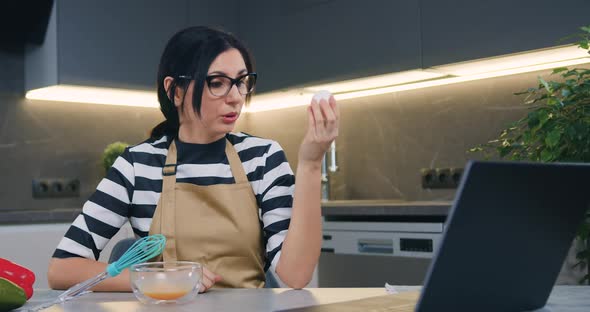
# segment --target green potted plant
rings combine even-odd
[[[125,149],[129,144],[122,142],[118,141],[108,145],[103,152],[101,160],[102,166],[104,170],[105,175],[114,163],[118,156],[119,156],[123,153]]]
[[[555,81],[547,81],[539,76],[539,86],[514,94],[519,95],[527,95],[524,102],[530,109],[527,115],[500,132],[499,137],[479,146],[472,148],[468,152],[482,152],[486,157],[497,156],[504,159],[520,161],[559,162],[590,162],[590,69],[580,68],[564,68],[555,68],[551,75],[558,75],[559,79]],[[579,266],[582,270],[586,269],[586,273],[579,283],[590,282],[590,275],[588,271],[590,260],[590,219],[588,218],[578,230],[577,235],[582,247],[577,251],[577,262],[574,267]],[[574,35],[579,37],[578,46],[583,49],[589,50],[590,35],[590,26],[580,28],[582,33]]]

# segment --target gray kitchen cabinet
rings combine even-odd
[[[328,81],[335,81],[406,70],[420,67],[419,5],[417,1],[400,1],[378,0],[359,1],[355,0],[287,0],[281,1],[266,0],[240,4],[240,36],[254,53],[259,79],[257,86],[258,93],[293,86],[307,85]]]
[[[24,76],[23,69],[24,57],[23,59],[22,49],[20,49],[16,52],[10,51],[0,50],[0,68],[2,69],[0,72],[0,92],[22,92]]]
[[[244,40],[254,55],[259,76],[257,91],[261,92],[421,68],[558,45],[558,39],[577,31],[578,27],[587,23],[586,12],[590,11],[590,0],[532,1],[534,0],[481,2],[462,0],[437,1],[433,0],[401,1],[377,0],[263,0],[248,2],[233,0],[219,2],[200,0],[135,0],[123,1],[57,0],[53,34],[49,31],[44,47],[38,50],[46,55],[28,53],[26,60],[26,79],[27,89],[57,84],[68,84],[143,89],[153,89],[159,58],[167,41],[173,33],[189,25],[210,25],[235,33]]]
[[[579,31],[579,27],[589,24],[588,13],[590,9],[590,1],[584,0],[565,0],[561,1],[537,0],[522,0],[518,1],[508,0],[486,1],[454,0],[420,0],[421,11],[422,54],[424,67],[439,65],[554,46],[574,41],[557,42],[562,38]]]
[[[159,58],[167,41],[174,32],[187,25],[186,0],[161,1],[157,0],[137,0],[125,1],[109,0],[97,1],[59,0],[54,3],[57,7],[57,28],[59,83],[64,84],[154,89]]]
[[[28,54],[28,90],[49,85],[63,84],[140,89],[154,89],[156,85],[156,75],[160,57],[167,42],[174,33],[190,25],[214,25],[232,30],[237,29],[238,4],[237,0],[225,1],[221,5],[211,1],[177,0],[164,1],[156,0],[130,0],[126,1],[106,0],[101,1],[79,0],[56,0],[43,47],[32,47]]]
[[[188,20],[189,26],[208,26],[220,29],[237,34],[240,28],[239,24],[241,15],[239,11],[240,2],[245,2],[238,0],[230,0],[218,1],[188,0]]]

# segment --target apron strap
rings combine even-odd
[[[243,166],[239,157],[235,149],[229,140],[226,139],[226,143],[225,152],[227,156],[231,171],[236,183],[243,183],[248,182],[248,180],[244,170]]]
[[[176,235],[175,226],[176,222],[175,217],[176,198],[175,194],[176,180],[177,152],[174,139],[173,138],[167,154],[165,165],[162,170],[163,180],[162,195],[161,223],[160,221],[161,233],[165,236],[167,240],[163,256],[164,261],[173,261],[177,260],[176,243]]]

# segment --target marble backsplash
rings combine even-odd
[[[430,190],[421,188],[420,168],[440,167],[464,167],[468,159],[483,158],[483,155],[466,153],[468,149],[496,137],[502,129],[526,114],[528,108],[522,104],[524,96],[517,96],[513,94],[537,85],[537,76],[547,75],[550,71],[543,71],[420,89],[369,97],[341,101],[341,131],[336,143],[339,171],[331,175],[331,198],[340,200],[359,199],[442,200],[452,200],[455,190]],[[306,127],[305,107],[298,107],[289,109],[254,113],[247,116],[246,131],[256,135],[275,139],[282,144],[293,167],[297,165],[297,152]]]
[[[526,113],[521,97],[513,93],[536,85],[536,78],[547,71],[509,76],[341,101],[341,129],[337,144],[337,150],[339,171],[331,175],[331,199],[387,199],[420,200],[452,200],[454,190],[426,190],[421,188],[420,169],[428,167],[462,167],[468,159],[480,156],[467,154],[466,150],[497,135],[502,128]],[[35,210],[79,208],[95,189],[103,174],[100,167],[100,156],[106,145],[114,141],[139,142],[145,139],[150,129],[162,119],[160,111],[152,108],[125,107],[68,103],[29,101],[17,93],[0,93],[0,187],[0,210]],[[286,109],[243,115],[236,129],[255,135],[275,139],[282,145],[294,170],[297,164],[297,152],[307,124],[304,106]],[[31,196],[31,179],[41,177],[78,177],[81,183],[81,194],[79,198],[34,200]]]
[[[43,210],[81,208],[84,202],[92,193],[104,175],[100,161],[103,150],[109,144],[115,141],[135,143],[145,140],[150,129],[161,120],[161,114],[158,109],[70,103],[34,101],[25,100],[21,95],[7,94],[0,94],[0,170],[1,174],[0,185],[0,211],[15,210]],[[32,199],[31,190],[32,178],[61,178],[78,178],[80,182],[80,198],[47,199]]]

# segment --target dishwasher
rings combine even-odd
[[[384,218],[369,221],[365,217],[340,219],[325,217],[323,221],[323,233],[322,250],[318,267],[318,287],[383,287],[385,283],[396,285],[421,285],[433,256],[440,243],[444,227],[444,220],[440,219],[416,222],[406,221],[398,222]]]

